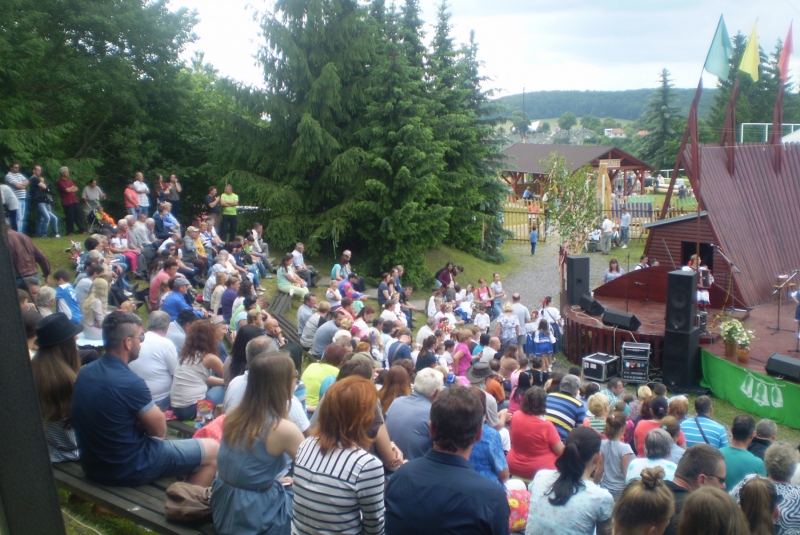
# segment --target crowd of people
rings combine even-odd
[[[506,294],[499,273],[462,288],[458,280],[464,269],[449,262],[439,273],[423,311],[414,306],[400,264],[382,276],[375,301],[366,296],[365,280],[351,268],[352,253],[346,250],[332,269],[324,298],[313,293],[320,273],[306,262],[301,242],[273,268],[258,223],[242,237],[229,217],[224,241],[217,233],[213,213],[200,226],[180,229],[172,198],[142,205],[135,177],[131,187],[129,214],[86,238],[76,277],[62,268],[51,275],[49,262],[25,233],[7,230],[51,462],[79,461],[88,478],[107,485],[137,486],[164,477],[184,477],[187,482],[212,489],[210,507],[218,534],[279,533],[369,533],[504,533],[525,530],[525,534],[800,533],[800,479],[797,448],[777,441],[777,426],[772,421],[737,415],[729,432],[714,419],[711,398],[699,396],[689,417],[689,399],[669,396],[664,385],[642,386],[633,394],[615,377],[603,386],[583,380],[580,368],[554,372],[553,355],[559,352],[561,316],[548,296],[531,312],[517,293]],[[297,331],[287,341],[259,282],[276,275],[279,291],[298,296]],[[193,439],[167,440],[167,419],[194,420],[199,430]],[[223,212],[239,202],[211,190],[208,201]],[[150,310],[145,327],[133,310],[146,300]],[[150,280],[150,288],[139,291],[134,279]],[[93,350],[77,341],[95,341]]]

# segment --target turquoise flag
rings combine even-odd
[[[705,70],[723,80],[727,79],[730,69],[730,62],[733,52],[733,47],[724,22],[723,16],[721,14],[715,34],[704,65]]]

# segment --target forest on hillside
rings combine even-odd
[[[619,91],[538,91],[525,93],[525,111],[531,119],[559,117],[568,111],[579,117],[590,115],[603,118],[608,117],[619,119],[635,120],[641,117],[657,89],[653,88]],[[685,117],[688,112],[696,89],[673,88],[674,105]],[[495,102],[499,105],[501,116],[508,117],[515,110],[522,110],[522,93],[498,98]],[[714,96],[719,91],[715,88],[705,88],[698,109],[700,118],[706,118],[714,102]]]

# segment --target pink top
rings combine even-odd
[[[466,370],[470,367],[471,363],[471,352],[468,346],[464,343],[460,343],[456,345],[454,350],[454,354],[461,351],[463,355],[459,360],[458,365],[457,375],[461,376],[465,375]]]

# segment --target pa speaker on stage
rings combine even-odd
[[[569,305],[576,305],[580,304],[581,297],[585,294],[590,294],[590,270],[589,257],[585,256],[576,256],[572,255],[567,257],[567,300]]]
[[[595,316],[600,316],[605,312],[605,308],[597,301],[588,294],[584,294],[580,300],[580,306],[584,311],[590,315]]]
[[[776,376],[781,376],[794,381],[800,381],[800,360],[792,357],[776,353],[773,353],[768,359],[765,368],[768,374]]]
[[[637,331],[642,324],[635,315],[625,312],[608,309],[606,309],[603,314],[602,320],[604,325],[616,327],[631,331]]]
[[[670,387],[690,388],[698,386],[702,375],[699,346],[700,330],[694,328],[688,332],[665,331],[661,364],[663,375],[663,382]]]
[[[666,331],[683,332],[689,332],[693,330],[696,316],[697,294],[697,274],[693,272],[677,270],[668,273],[666,320]]]

